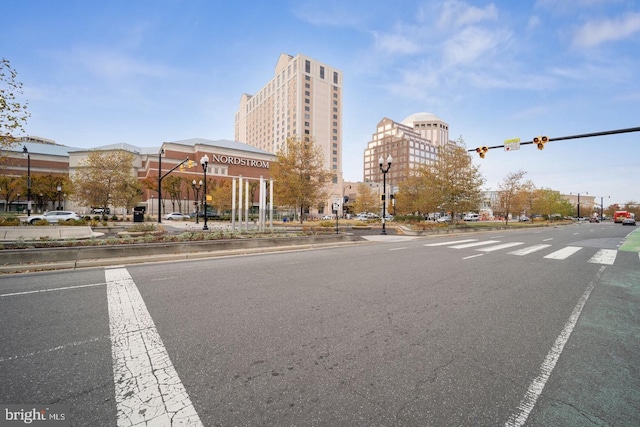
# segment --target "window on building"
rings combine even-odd
[[[305,71],[306,73],[310,73],[311,71],[311,65],[309,60],[305,60]]]
[[[320,78],[323,79],[324,79],[325,72],[325,68],[322,66],[320,66]]]
[[[339,73],[335,72],[333,74],[333,82],[336,84],[338,84],[338,74]]]
[[[305,91],[305,96],[310,96],[310,91]]]

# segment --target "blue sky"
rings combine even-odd
[[[449,123],[451,139],[463,138],[468,148],[498,145],[514,137],[528,142],[536,135],[559,137],[640,126],[640,3],[636,0],[434,1],[316,0],[227,1],[213,0],[114,0],[106,1],[24,0],[2,2],[3,36],[0,42],[0,56],[9,59],[23,85],[31,116],[25,132],[76,147],[92,147],[121,142],[143,147],[159,146],[161,142],[191,138],[234,139],[234,117],[242,93],[254,94],[272,77],[279,54],[304,54],[344,72],[343,122],[343,172],[346,180],[362,180],[362,152],[383,116],[399,121],[416,112],[431,112]],[[550,143],[541,151],[528,144],[517,151],[490,150],[485,159],[474,158],[487,181],[486,189],[494,189],[511,172],[524,170],[537,187],[605,197],[605,203],[640,202],[640,132]]]

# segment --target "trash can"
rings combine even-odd
[[[134,211],[133,214],[133,222],[144,222],[144,212],[142,211]]]

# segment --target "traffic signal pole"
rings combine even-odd
[[[161,191],[161,187],[162,179],[164,178],[172,172],[182,166],[185,162],[189,162],[190,160],[189,158],[185,159],[163,175],[160,175],[162,171],[161,166],[161,160],[164,149],[159,153],[158,170],[159,174],[158,183],[158,223],[161,223],[162,214],[161,209],[161,198],[162,200]]]

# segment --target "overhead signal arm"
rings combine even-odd
[[[535,137],[530,141],[520,142],[520,145],[536,144],[536,145],[539,150],[543,150],[544,146],[547,142],[592,137],[609,135],[627,133],[636,132],[640,132],[640,127],[633,127],[635,128],[630,128],[608,131],[599,132],[584,134],[566,136],[553,138],[549,138],[546,136],[539,136]],[[506,145],[498,145],[494,146],[483,146],[468,150],[469,152],[474,151],[478,153],[482,159],[485,157],[487,151],[491,149],[504,148]]]

